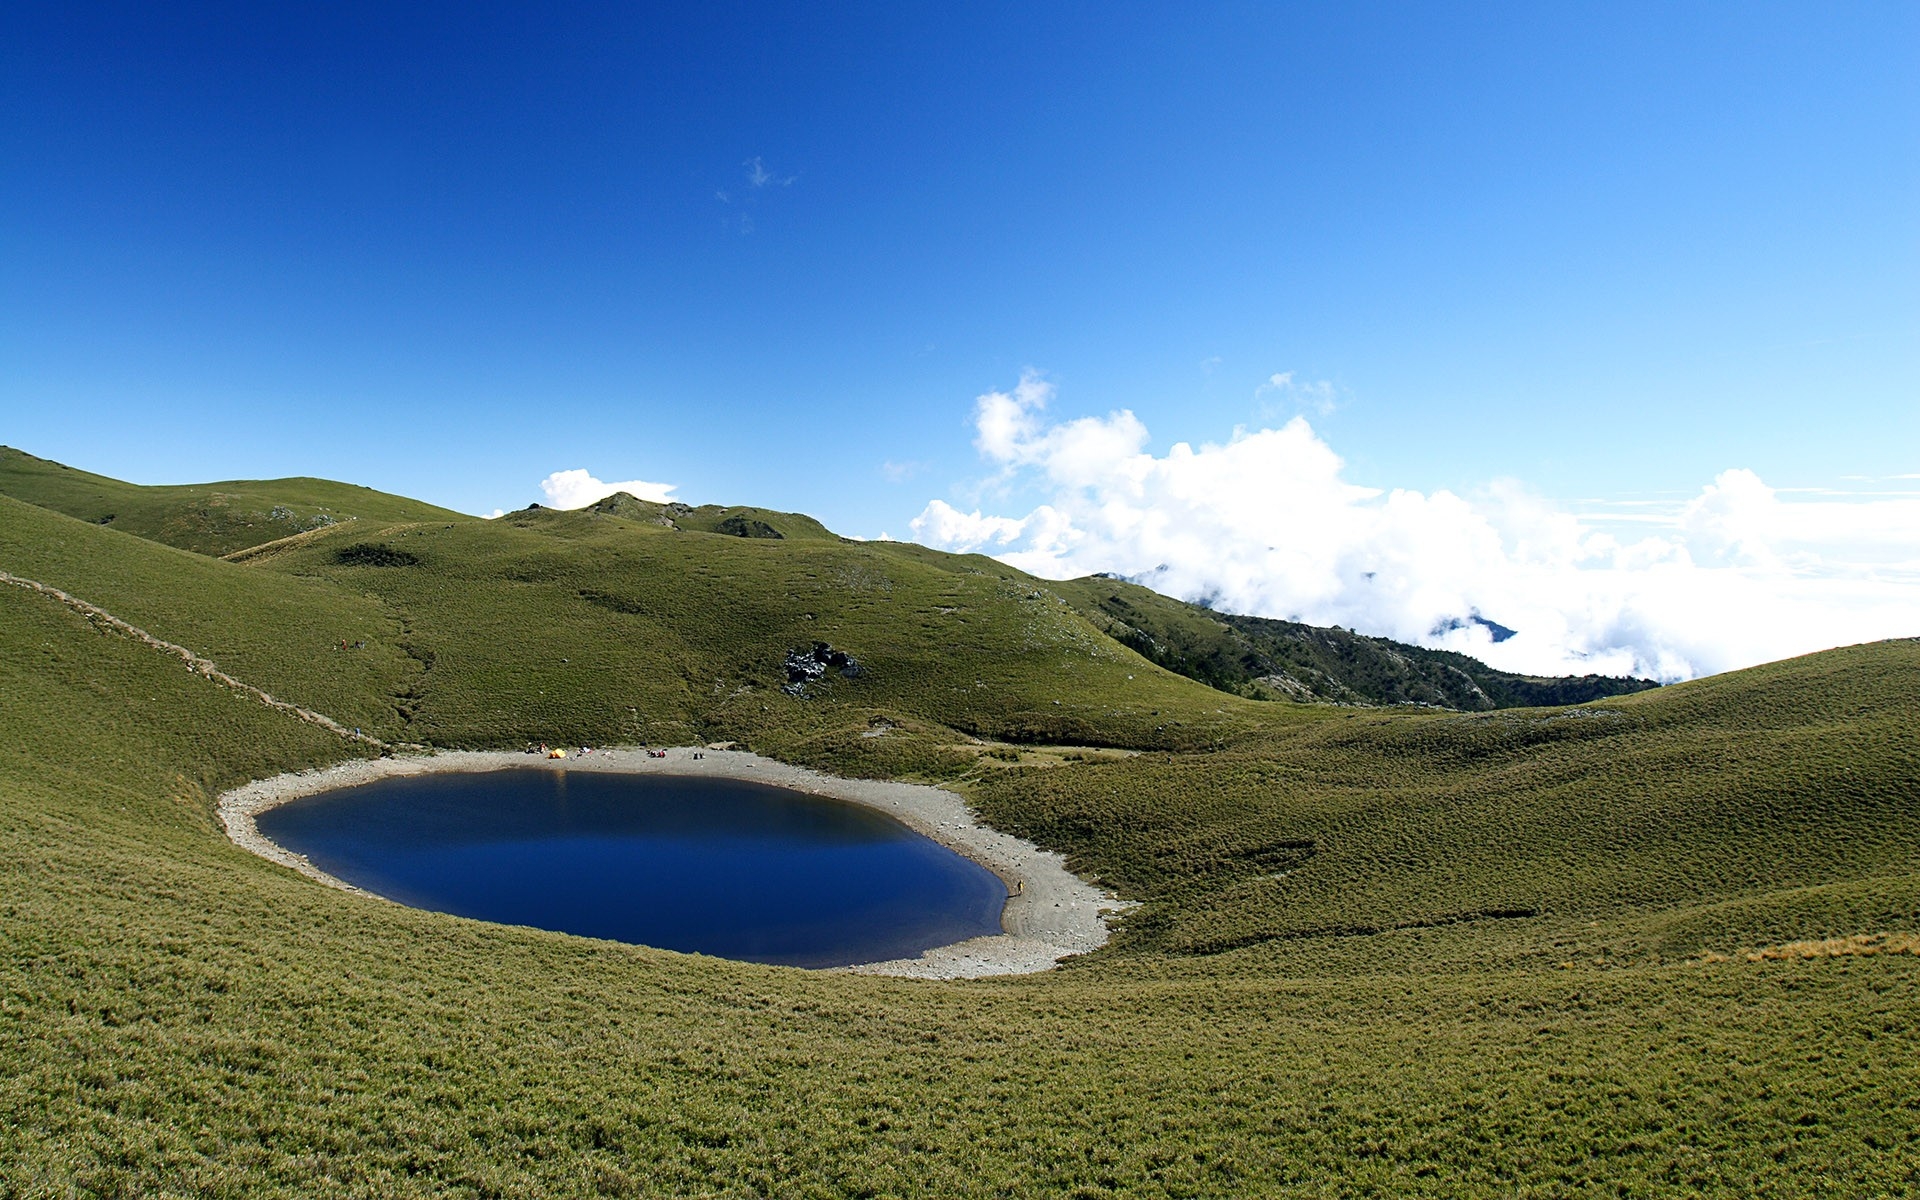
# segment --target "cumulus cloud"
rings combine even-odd
[[[549,507],[564,509],[577,509],[593,503],[617,492],[625,492],[640,499],[664,503],[670,501],[676,485],[637,480],[604,482],[596,478],[585,468],[553,472],[539,484]]]
[[[1224,441],[1149,453],[1147,427],[1129,410],[1054,422],[1047,416],[1053,385],[1029,371],[1013,389],[977,398],[975,446],[995,471],[988,487],[1031,486],[1045,499],[1021,516],[964,510],[934,499],[911,524],[915,541],[954,551],[983,551],[1039,576],[1065,578],[1106,571],[1230,611],[1332,624],[1475,655],[1498,667],[1531,673],[1632,673],[1674,681],[1851,642],[1920,633],[1920,493],[1805,496],[1773,489],[1748,469],[1725,470],[1695,495],[1641,505],[1625,520],[1550,503],[1516,481],[1495,481],[1469,495],[1369,487],[1347,480],[1343,461],[1300,414],[1276,428],[1237,429]],[[1473,615],[1519,631],[1500,643]]]

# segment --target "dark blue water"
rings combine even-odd
[[[993,873],[872,810],[760,784],[735,781],[530,769],[390,779],[300,800],[260,814],[259,831],[339,879],[412,906],[481,919],[749,961],[819,968],[905,957],[966,938],[997,934],[1007,890]]]

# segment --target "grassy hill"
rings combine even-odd
[[[233,848],[211,818],[213,796],[240,781],[369,752],[207,679],[39,591],[0,588],[0,1195],[1438,1196],[1903,1195],[1920,1189],[1920,955],[1920,805],[1920,642],[1880,642],[1569,708],[1460,713],[1253,702],[1162,669],[1110,636],[1095,603],[982,558],[837,539],[782,513],[526,510],[492,522],[415,510],[342,521],[223,560],[64,513],[0,498],[0,570],[68,591],[279,696],[395,739],[450,745],[727,739],[841,772],[936,779],[962,792],[987,820],[1051,847],[1138,905],[1111,948],[1037,977],[925,984],[738,964],[429,914],[327,890]],[[784,655],[821,641],[860,664],[790,691]]]
[[[217,556],[343,522],[447,519],[459,515],[435,506],[362,487],[309,478],[231,481],[199,485],[147,486],[129,484],[0,446],[0,493],[83,520],[202,554]]]
[[[759,540],[784,540],[790,538],[821,541],[844,541],[815,520],[800,514],[784,513],[743,506],[691,506],[677,502],[660,503],[641,500],[621,491],[588,506],[587,511],[600,515],[619,517],[679,530],[712,533]]]

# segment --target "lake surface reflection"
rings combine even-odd
[[[879,813],[851,804],[746,781],[531,769],[396,778],[294,801],[258,815],[260,832],[338,878],[407,905],[464,916],[754,962],[823,967],[907,957],[966,938],[998,934],[1007,890],[993,873]]]

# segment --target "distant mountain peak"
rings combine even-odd
[[[1488,619],[1475,610],[1465,618],[1455,617],[1438,622],[1428,634],[1432,637],[1439,637],[1451,631],[1479,626],[1488,630],[1494,643],[1501,643],[1515,636],[1518,631]]]

